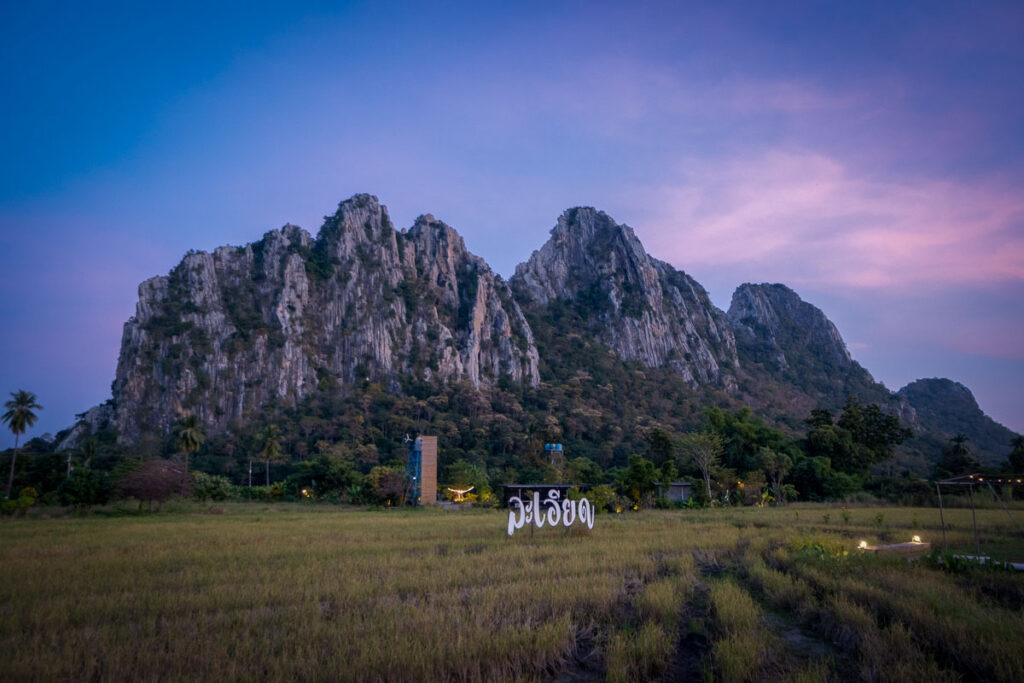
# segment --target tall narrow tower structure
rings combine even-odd
[[[421,436],[409,442],[409,450],[407,466],[407,501],[413,505],[431,505],[436,503],[437,497],[437,436]]]

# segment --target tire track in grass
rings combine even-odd
[[[705,675],[709,668],[711,644],[708,634],[709,602],[709,588],[705,583],[696,581],[691,599],[680,615],[678,625],[678,636],[675,646],[675,652],[665,676],[666,680],[675,681],[698,681],[705,680]]]

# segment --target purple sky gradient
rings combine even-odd
[[[409,226],[417,214],[430,212],[457,228],[471,248],[505,277],[543,243],[561,211],[590,204],[633,226],[650,253],[694,275],[724,309],[735,286],[745,281],[786,283],[834,320],[857,359],[893,390],[918,377],[946,376],[969,385],[990,416],[1024,432],[1024,45],[1024,8],[1018,3],[859,3],[829,7],[797,3],[579,3],[350,5],[346,7],[260,3],[241,13],[207,3],[158,7],[99,3],[72,10],[57,2],[0,8],[2,176],[0,184],[0,359],[0,391],[32,390],[46,409],[29,437],[70,425],[75,414],[109,397],[123,323],[134,311],[138,282],[171,269],[186,251],[249,242],[289,221],[316,233],[322,216],[355,192],[372,192],[388,205],[397,226]]]

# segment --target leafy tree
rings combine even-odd
[[[616,498],[616,494],[613,488],[608,485],[602,484],[592,488],[583,496],[590,500],[593,505],[596,512],[606,511]]]
[[[762,448],[760,454],[762,467],[774,491],[775,500],[777,506],[783,505],[785,500],[785,493],[783,483],[784,479],[792,467],[792,459],[784,453],[778,453],[768,448]]]
[[[654,483],[658,478],[658,471],[653,462],[638,454],[634,454],[629,457],[629,466],[621,471],[619,477],[619,486],[634,503],[639,503],[645,494],[654,491],[655,487]]]
[[[6,492],[6,498],[10,499],[14,480],[16,460],[19,449],[19,436],[24,434],[27,428],[33,426],[38,417],[35,411],[43,409],[37,402],[34,394],[24,390],[19,390],[11,393],[12,399],[5,402],[6,411],[0,418],[15,436],[15,446],[12,453],[9,479]]]
[[[804,457],[796,461],[792,469],[790,478],[802,498],[812,500],[820,500],[826,496],[824,485],[826,481],[833,472],[829,458],[820,456]]]
[[[473,486],[477,477],[473,465],[463,459],[459,459],[447,466],[444,471],[444,483],[450,486],[462,488]]]
[[[766,447],[779,451],[786,451],[790,446],[790,442],[780,430],[766,426],[761,419],[753,415],[747,407],[735,412],[722,411],[718,408],[709,409],[706,413],[707,422],[711,429],[721,437],[722,443],[721,461],[724,465],[742,474],[761,469],[760,460],[760,449]]]
[[[82,461],[82,466],[88,469],[91,465],[93,460],[97,455],[99,451],[99,444],[96,437],[92,436],[84,440],[80,448],[80,454]],[[67,478],[70,478],[73,470],[72,463],[72,453],[69,449],[67,456]]]
[[[565,478],[567,482],[580,484],[584,483],[596,485],[604,481],[605,477],[601,467],[590,459],[585,457],[578,457],[568,461],[565,473]]]
[[[862,488],[862,483],[859,477],[843,472],[832,472],[824,481],[822,486],[825,497],[838,500],[847,497]]]
[[[263,446],[260,452],[261,459],[265,462],[266,483],[266,487],[268,494],[270,491],[270,464],[284,461],[288,458],[283,452],[281,444],[281,429],[275,424],[271,424],[266,426],[262,433],[263,441]]]
[[[1020,474],[1024,472],[1024,436],[1017,435],[1010,440],[1011,451],[1007,458],[1006,469],[1008,473]]]
[[[188,471],[189,461],[189,455],[198,451],[205,439],[205,435],[198,417],[194,414],[190,414],[181,421],[177,436],[177,448],[183,452],[185,456],[184,460],[186,472]]]
[[[901,426],[897,417],[885,414],[877,404],[861,405],[856,397],[850,396],[838,421],[839,426],[849,431],[855,443],[866,448],[868,452],[869,465],[884,461],[891,456],[893,448],[911,436],[911,432]]]
[[[362,475],[356,470],[353,463],[340,457],[329,455],[321,455],[315,459],[298,462],[294,473],[288,476],[285,481],[285,489],[290,495],[299,496],[302,489],[309,489],[318,497],[333,495],[341,496],[362,479]]]
[[[807,425],[812,428],[826,426],[830,426],[834,424],[834,419],[832,413],[826,409],[812,409],[810,416],[806,421]]]
[[[651,460],[659,466],[668,460],[673,460],[675,453],[675,445],[671,434],[660,428],[655,427],[647,435],[646,439],[648,446],[648,452]]]
[[[61,483],[57,491],[62,505],[78,507],[88,507],[107,503],[111,496],[112,490],[109,474],[103,472],[98,472],[85,468],[77,468]]]
[[[190,474],[192,481],[192,492],[195,499],[199,501],[204,501],[208,500],[221,501],[231,498],[234,494],[234,489],[230,481],[225,477],[218,475],[212,475],[202,472],[195,472]]]
[[[722,438],[714,430],[696,433],[689,433],[682,436],[680,440],[680,451],[699,471],[705,482],[706,491],[708,500],[712,500],[711,483],[711,474],[712,470],[720,460],[723,449]]]
[[[673,460],[666,460],[657,473],[660,481],[665,484],[670,484],[679,478],[679,472]]]
[[[837,425],[823,425],[812,428],[808,433],[806,441],[806,451],[808,456],[814,458],[827,458],[832,469],[847,472],[856,472],[862,470],[867,457],[855,444],[851,433],[846,429]]]
[[[950,478],[976,472],[980,469],[980,465],[971,455],[971,450],[968,444],[968,436],[958,432],[943,449],[940,458],[935,467],[934,474],[936,479]]]
[[[807,422],[811,427],[807,435],[806,444],[807,454],[811,457],[828,457],[834,470],[861,477],[867,474],[873,464],[884,461],[892,455],[893,448],[910,436],[910,432],[900,426],[898,419],[884,413],[877,404],[863,405],[855,397],[851,396],[838,420],[833,423],[831,413],[821,409],[813,410]]]
[[[402,504],[405,495],[406,482],[404,473],[394,468],[383,466],[373,467],[366,479],[378,501],[392,505]]]

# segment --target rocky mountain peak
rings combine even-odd
[[[782,284],[747,284],[742,285],[735,290],[727,315],[735,330],[737,342],[755,357],[758,362],[769,363],[781,371],[793,365],[796,357],[809,355],[838,368],[848,368],[853,362],[848,350],[835,326],[820,309],[802,300],[793,290]]]
[[[514,278],[527,296],[543,305],[552,300],[572,298],[576,292],[611,276],[636,286],[652,285],[657,279],[651,261],[631,228],[618,224],[605,213],[590,207],[577,207],[566,211],[559,217],[546,244],[526,262],[517,266]]]
[[[325,218],[316,240],[332,244],[340,244],[342,250],[354,248],[358,243],[371,243],[375,244],[386,243],[393,238],[394,228],[388,215],[386,206],[382,205],[375,196],[368,194],[357,194],[339,204],[335,213]]]
[[[588,207],[570,209],[560,216],[547,243],[526,262],[518,266],[510,284],[527,305],[540,309],[554,305],[571,304],[587,328],[625,360],[639,360],[651,367],[670,367],[691,384],[720,384],[728,388],[734,385],[732,373],[737,364],[734,339],[723,313],[713,306],[703,288],[684,273],[649,256],[631,228],[619,224],[603,212]]]
[[[167,275],[140,284],[136,316],[126,322],[113,393],[117,425],[126,441],[137,442],[147,434],[160,435],[182,414],[197,414],[213,434],[224,430],[234,421],[250,418],[271,400],[293,406],[313,393],[367,378],[399,391],[409,381],[445,382],[466,381],[480,387],[506,380],[536,386],[539,380],[537,351],[529,328],[506,283],[500,281],[483,261],[469,253],[457,231],[432,217],[423,215],[407,233],[395,232],[385,207],[372,195],[360,194],[340,203],[336,212],[326,218],[315,240],[304,230],[289,224],[244,247],[222,247],[211,253],[191,252]]]
[[[918,399],[928,396],[939,399],[941,403],[952,404],[959,408],[973,411],[980,409],[974,396],[968,387],[958,382],[945,378],[923,378],[910,383],[900,389],[898,393],[912,399]]]
[[[164,441],[175,419],[196,414],[210,437],[255,419],[270,406],[295,406],[321,392],[345,392],[344,385],[370,380],[398,392],[455,382],[481,387],[524,385],[543,390],[535,333],[548,354],[554,383],[565,369],[586,376],[592,352],[669,370],[694,387],[719,386],[765,415],[785,415],[801,419],[815,407],[839,408],[850,395],[881,405],[915,428],[914,453],[937,454],[948,432],[965,432],[991,462],[1004,452],[1011,432],[982,414],[969,389],[948,380],[919,380],[894,395],[852,359],[835,326],[815,307],[781,284],[746,284],[736,289],[727,315],[712,305],[705,290],[685,273],[648,255],[633,230],[592,207],[576,207],[559,216],[547,242],[505,284],[482,259],[470,253],[458,231],[427,213],[406,230],[396,231],[384,206],[371,194],[358,194],[340,203],[315,236],[290,223],[243,247],[223,246],[210,253],[190,251],[170,273],[141,283],[136,313],[125,325],[111,402],[87,412],[59,447],[70,448],[86,434],[110,423],[119,430],[122,441],[141,447]],[[648,384],[645,390],[657,392],[662,384]]]

